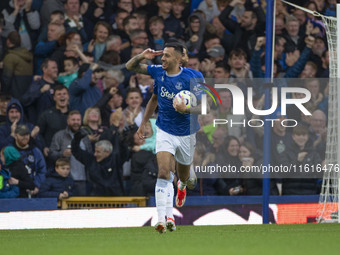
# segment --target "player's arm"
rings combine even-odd
[[[140,126],[137,131],[137,134],[140,139],[145,139],[144,132],[144,128],[146,123],[148,122],[152,115],[155,111],[158,103],[157,99],[157,95],[155,94],[153,94],[148,103],[146,107],[143,119]]]
[[[147,65],[145,64],[141,64],[141,63],[144,59],[148,59],[150,60],[157,56],[162,55],[163,53],[163,51],[156,51],[149,48],[137,55],[131,59],[126,63],[126,68],[130,71],[136,72],[137,73],[148,74],[147,69]]]

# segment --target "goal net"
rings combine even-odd
[[[317,222],[340,222],[339,211],[339,199],[340,193],[339,184],[340,172],[339,174],[340,144],[339,138],[340,132],[340,114],[338,102],[340,102],[340,94],[337,89],[339,85],[337,79],[340,75],[338,72],[337,64],[337,60],[340,59],[340,47],[338,50],[337,44],[338,46],[337,38],[340,38],[339,31],[340,34],[340,29],[337,29],[337,18],[322,15],[319,13],[282,0],[282,2],[291,5],[304,11],[312,14],[321,18],[324,24],[326,31],[329,54],[329,67],[330,71],[329,78],[328,122],[325,165],[328,169],[324,173],[319,201],[318,217]],[[340,6],[338,3],[337,8],[337,15],[340,15]]]

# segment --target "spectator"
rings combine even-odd
[[[225,165],[226,162],[232,166],[236,166],[238,170],[241,166],[241,162],[238,157],[240,145],[239,140],[235,137],[229,136],[225,138],[225,143],[220,146],[215,148],[217,148],[216,153],[216,163],[220,165]],[[231,178],[225,179],[218,179],[218,190],[219,194],[224,195],[230,195],[230,196],[242,194],[244,190],[241,184],[241,179],[235,178]],[[221,129],[217,129],[214,133],[213,138],[215,142],[219,138],[216,132]]]
[[[300,25],[298,20],[293,16],[288,16],[286,19],[286,31],[283,36],[284,36],[287,42],[286,43],[286,51],[291,52],[295,51],[297,49],[301,51],[304,47],[304,34],[303,36],[299,35],[299,29]]]
[[[113,87],[105,93],[104,94],[101,99],[97,102],[96,106],[100,109],[102,118],[102,122],[103,126],[109,127],[110,116],[112,112],[113,112],[122,106],[123,101],[123,97],[121,91],[117,89]]]
[[[32,78],[33,72],[33,55],[25,48],[20,48],[20,41],[21,41],[19,33],[16,31],[10,32],[7,38],[6,43],[8,50],[3,61],[2,91],[3,92],[10,93],[14,98],[20,99],[25,93],[29,87]]]
[[[111,26],[114,28],[113,34],[119,35],[121,38],[121,36],[126,34],[125,33],[123,26],[123,20],[127,17],[129,16],[129,12],[123,9],[118,9],[116,13],[115,22],[116,23]]]
[[[189,25],[185,32],[185,34],[186,46],[191,55],[192,54],[198,54],[198,53],[201,48],[203,41],[203,37],[205,32],[206,22],[202,16],[198,13],[193,13],[189,18]]]
[[[70,176],[70,161],[65,158],[59,158],[56,162],[55,167],[55,171],[48,176],[46,180],[42,185],[39,193],[39,197],[55,197],[59,199],[67,198],[73,195],[73,189],[74,184],[73,180]]]
[[[104,21],[100,21],[95,24],[93,35],[94,34],[93,38],[90,42],[85,44],[84,47],[84,51],[90,52],[93,54],[94,58],[94,62],[97,62],[105,51],[106,49],[106,41],[111,33],[111,28],[109,24]]]
[[[209,22],[216,16],[217,16],[221,13],[220,12],[217,5],[216,1],[210,0],[205,0],[201,2],[198,7],[198,10],[200,10],[204,12],[206,16],[206,21]]]
[[[162,17],[164,21],[164,34],[165,34],[169,37],[177,37],[182,35],[183,31],[179,20],[175,18],[171,12],[172,6],[172,0],[157,0],[158,12],[158,16]]]
[[[124,114],[128,119],[130,115],[133,115],[133,118],[132,118],[138,127],[140,126],[145,110],[145,108],[141,106],[141,105],[143,101],[143,96],[139,88],[130,88],[127,93],[126,100],[127,107],[124,110]]]
[[[58,10],[64,12],[64,1],[62,0],[44,0],[43,4],[40,10],[41,22],[43,24],[48,24],[50,20],[50,14],[53,12]]]
[[[11,32],[16,31],[20,31],[21,44],[19,46],[28,50],[32,49],[38,36],[38,31],[40,27],[40,21],[39,12],[31,9],[32,1],[30,0],[10,0],[9,7],[3,10],[2,12],[4,15],[6,22],[4,29],[3,36],[7,37]]]
[[[237,48],[231,52],[229,56],[229,64],[231,69],[230,76],[232,78],[252,78],[252,72],[250,71],[250,67],[248,63],[247,62],[247,56],[245,51],[239,48]]]
[[[77,59],[73,57],[66,57],[64,60],[64,68],[65,72],[64,73],[60,73],[58,77],[58,82],[62,83],[66,88],[69,88],[70,84],[78,77],[78,71],[79,67]]]
[[[113,14],[112,7],[109,2],[109,1],[98,0],[94,0],[92,1],[91,1],[85,14],[84,15],[93,25],[100,21],[104,21],[108,23],[110,22],[110,19]]]
[[[119,139],[118,125],[119,121],[115,120],[111,125],[109,129],[106,130],[108,140],[100,140],[95,145],[95,153],[93,154],[86,151],[80,148],[80,143],[81,139],[84,135],[80,132],[77,132],[72,142],[72,151],[76,158],[86,166],[86,171],[91,182],[92,188],[91,195],[96,196],[120,196],[124,195],[124,189],[122,179],[122,166],[128,156],[127,146]],[[116,114],[120,112],[117,111]]]
[[[201,64],[199,59],[197,55],[193,55],[189,54],[188,58],[188,62],[187,67],[190,68],[191,68],[197,71],[200,71],[200,64]]]
[[[106,42],[106,51],[113,50],[119,53],[120,53],[122,46],[122,41],[120,36],[118,35],[114,35],[114,34],[109,36]]]
[[[131,0],[118,0],[117,7],[125,11],[129,14],[131,14],[133,10],[133,1]]]
[[[228,79],[230,75],[230,69],[229,65],[225,64],[223,61],[219,61],[217,62],[216,62],[214,71],[213,72],[214,83],[217,84],[221,84],[227,81],[227,77]]]
[[[69,95],[68,90],[65,86],[61,85],[57,85],[54,89],[53,99],[56,105],[44,111],[40,116],[38,120],[38,125],[40,130],[40,134],[44,142],[44,146],[43,153],[47,157],[49,152],[49,148],[51,144],[52,138],[56,132],[66,128],[67,124],[67,117],[69,113],[69,105],[68,107],[69,99]]]
[[[89,107],[85,112],[83,119],[83,125],[81,128],[83,134],[87,134],[89,138],[89,139],[93,146],[98,140],[99,142],[100,137],[104,130],[104,127],[101,125],[102,123],[100,112],[99,108],[95,107]]]
[[[219,18],[222,23],[233,35],[233,39],[234,43],[233,48],[236,46],[243,49],[246,53],[246,56],[250,56],[251,53],[256,43],[256,38],[259,33],[263,33],[265,30],[265,15],[262,9],[259,5],[256,0],[252,0],[253,9],[246,10],[243,14],[240,23],[238,23],[230,18],[230,14],[238,3],[242,3],[245,1],[239,0],[234,0],[220,13]],[[227,52],[230,52],[230,49],[227,49]]]
[[[70,107],[73,109],[79,110],[82,116],[87,108],[95,105],[102,95],[100,90],[96,85],[99,78],[97,74],[102,75],[98,72],[94,72],[97,68],[99,64],[93,64],[91,65],[87,64],[83,64],[80,68],[78,72],[78,78],[71,84],[69,89],[70,97]]]
[[[40,136],[38,135],[39,129],[38,127],[34,127],[33,124],[24,121],[24,115],[22,106],[18,100],[14,98],[12,98],[8,105],[6,109],[6,123],[1,126],[0,127],[0,149],[7,145],[15,143],[14,142],[14,136],[15,136],[14,132],[17,126],[22,124],[26,125],[29,129],[31,133],[31,137],[35,139],[35,141],[36,145],[40,148],[42,148],[42,142]]]
[[[10,171],[4,167],[0,163],[0,199],[5,198],[15,198],[19,196],[19,189],[17,185],[10,185],[9,182],[11,175]]]
[[[32,123],[36,123],[38,118],[42,112],[46,109],[51,108],[55,103],[53,100],[54,88],[57,84],[58,73],[58,69],[56,61],[49,59],[45,59],[42,64],[41,67],[43,73],[42,77],[38,79],[33,81],[28,90],[22,98],[21,101],[23,105],[26,109],[28,114],[28,118]]]
[[[80,34],[79,34],[75,32],[70,32],[65,35],[65,38],[61,38],[64,40],[60,40],[60,46],[55,50],[51,56],[51,59],[55,60],[57,63],[59,72],[64,72],[64,59],[68,57],[74,57],[78,59],[80,56],[78,52],[75,47],[76,44],[78,47],[78,49],[82,49],[82,40]]]
[[[7,117],[6,110],[8,105],[11,99],[11,96],[9,94],[5,93],[0,93],[0,126],[6,122],[6,115]]]
[[[298,167],[307,165],[310,167],[318,165],[316,164],[321,164],[321,159],[319,155],[316,150],[312,148],[310,143],[308,143],[309,137],[308,132],[308,128],[301,125],[293,128],[293,132],[292,137],[293,141],[292,144],[281,157],[281,163],[284,165],[294,165]],[[304,178],[291,178],[289,179],[283,179],[282,187],[283,195],[307,195],[317,194],[317,184],[316,179]]]
[[[64,5],[65,11],[65,23],[64,23],[67,34],[69,32],[75,32],[79,34],[84,42],[88,41],[90,37],[89,36],[92,32],[94,24],[91,24],[87,18],[83,15],[81,15],[80,10],[79,0],[66,0]]]
[[[51,22],[53,24],[64,25],[65,20],[64,13],[63,11],[57,10],[55,11],[53,11],[50,15],[49,23],[43,25],[40,30],[40,34],[37,41],[47,41],[48,39],[48,26]]]
[[[131,31],[129,37],[131,41],[131,45],[128,47],[127,47],[121,52],[122,60],[123,63],[127,62],[130,59],[131,55],[131,51],[134,46],[140,45],[144,47],[148,47],[149,40],[148,37],[147,33],[143,30],[139,29],[136,29]]]
[[[163,31],[164,29],[164,21],[162,17],[157,16],[153,16],[149,21],[149,28],[151,36],[150,45],[151,48],[155,50],[163,50],[165,43],[166,39],[168,38],[166,34],[165,35]],[[154,58],[155,65],[156,64],[160,64],[161,62],[161,56],[158,56]]]
[[[26,125],[18,125],[14,132],[15,143],[14,141],[13,146],[17,149],[21,156],[20,158],[24,163],[27,170],[30,176],[33,180],[35,185],[35,190],[30,194],[37,194],[41,185],[45,180],[46,172],[47,172],[45,160],[43,155],[39,148],[36,147],[33,142],[30,138],[30,131]]]
[[[74,190],[76,194],[80,196],[84,196],[88,195],[87,188],[87,175],[85,172],[85,166],[74,157],[74,153],[71,149],[71,142],[73,138],[75,133],[79,131],[81,126],[81,116],[80,112],[76,111],[72,111],[68,113],[67,123],[67,127],[64,129],[59,131],[53,136],[50,148],[49,158],[52,162],[56,162],[57,159],[63,157],[70,159],[71,171],[71,176],[75,183]],[[80,141],[80,147],[85,150],[89,153],[92,153],[92,147],[90,142],[87,136]]]
[[[148,75],[137,73],[137,74],[130,77],[130,81],[129,86],[131,88],[139,88],[142,94],[142,98],[143,100],[141,105],[143,106],[141,107],[146,107],[147,104],[153,93],[154,83],[154,81],[150,75]]]
[[[54,23],[50,23],[48,26],[47,36],[47,40],[41,41],[39,41],[35,47],[34,52],[34,53],[36,60],[36,72],[39,76],[40,75],[42,74],[41,65],[44,59],[47,58],[51,57],[51,56],[57,47],[58,45],[58,40],[61,36],[65,34],[65,28],[63,24]]]
[[[1,161],[5,164],[5,168],[9,170],[11,174],[11,177],[8,182],[11,185],[18,185],[20,192],[19,197],[26,197],[26,198],[32,194],[35,195],[36,187],[26,168],[24,164],[20,159],[20,154],[15,148],[11,146],[7,146],[1,150]]]
[[[143,10],[139,9],[138,11],[138,9],[131,14],[137,18],[138,28],[144,30],[144,31],[146,30],[147,18],[147,12]]]

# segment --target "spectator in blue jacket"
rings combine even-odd
[[[100,77],[96,74],[100,73],[95,72],[98,66],[96,63],[91,65],[87,64],[83,64],[80,68],[78,72],[79,78],[73,81],[69,87],[70,99],[70,108],[74,110],[78,110],[83,116],[87,108],[95,105],[98,101],[101,98],[102,94],[100,90],[96,85],[97,82]]]
[[[46,180],[42,185],[39,193],[39,197],[56,197],[60,200],[64,198],[67,198],[73,195],[73,189],[74,183],[72,178],[70,175],[70,161],[65,158],[59,158],[55,164],[55,171],[48,176]]]
[[[40,75],[42,74],[41,65],[44,59],[50,57],[52,57],[51,56],[58,45],[58,40],[65,32],[65,28],[63,24],[53,23],[49,23],[48,25],[47,36],[47,40],[43,40],[39,41],[35,47],[34,52],[35,57],[37,61],[36,66],[36,72],[39,76]]]
[[[17,126],[18,125],[25,124],[29,129],[31,133],[31,137],[34,138],[36,144],[40,149],[44,148],[41,146],[43,146],[42,141],[38,133],[39,133],[39,128],[34,126],[33,124],[24,121],[24,115],[22,106],[18,100],[14,98],[12,98],[7,107],[6,112],[6,123],[1,126],[0,127],[0,149],[7,145],[12,144],[15,142],[14,135],[15,137],[14,132]]]
[[[36,147],[30,138],[30,131],[26,125],[18,125],[14,132],[15,143],[14,141],[13,145],[19,152],[21,156],[21,160],[25,163],[25,166],[34,182],[35,186],[35,190],[30,194],[34,195],[37,194],[42,183],[44,182],[46,173],[46,165],[44,157],[40,149]]]

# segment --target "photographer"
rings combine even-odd
[[[90,65],[88,64],[83,64],[79,69],[78,74],[78,78],[74,80],[71,84],[69,88],[70,100],[70,108],[76,110],[80,111],[80,112],[84,117],[85,110],[90,107],[95,105],[100,98],[101,98],[102,94],[100,90],[96,85],[99,79],[101,79],[103,75],[100,69],[97,69],[99,65],[95,63]]]

